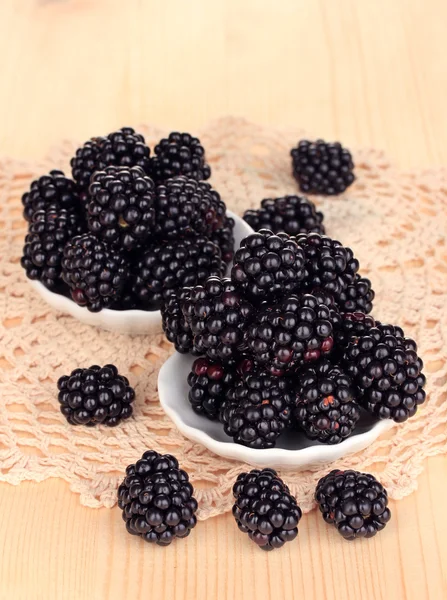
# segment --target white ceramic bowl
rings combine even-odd
[[[394,426],[394,420],[377,420],[363,411],[355,434],[337,445],[326,445],[309,440],[302,434],[291,432],[279,438],[277,447],[270,449],[253,449],[235,443],[224,432],[221,424],[196,414],[192,409],[188,399],[188,391],[187,376],[195,359],[193,356],[176,353],[163,364],[159,372],[158,387],[160,402],[165,412],[173,421],[179,430],[188,438],[201,444],[218,455],[260,467],[287,468],[301,469],[338,460],[344,456],[361,450],[368,446],[384,432]]]
[[[52,308],[69,315],[84,323],[121,334],[138,335],[156,334],[162,331],[160,311],[127,310],[123,311],[104,309],[96,313],[91,312],[86,308],[78,305],[68,297],[50,291],[38,281],[28,280],[32,286],[39,294]],[[235,220],[234,234],[235,240],[235,248],[239,247],[241,240],[253,232],[252,228],[240,217],[228,210],[227,215]]]

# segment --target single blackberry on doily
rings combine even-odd
[[[229,217],[225,217],[222,228],[216,230],[212,233],[210,238],[214,243],[218,245],[221,251],[222,259],[226,264],[231,264],[234,257],[235,244],[234,233],[235,222],[233,218]]]
[[[79,425],[94,426],[98,424],[102,424],[113,427],[132,415],[133,410],[131,405],[135,398],[135,393],[126,377],[118,374],[117,368],[110,363],[102,367],[94,365],[89,368],[80,368],[73,370],[71,374],[63,376],[59,379],[57,384],[59,391],[58,398],[61,411],[71,425]]]
[[[331,309],[309,293],[299,296],[290,296],[277,305],[261,307],[252,323],[248,326],[245,337],[248,348],[256,362],[271,373],[279,376],[291,371],[301,364],[318,360],[331,352],[333,345],[333,319]]]
[[[75,184],[72,180],[67,178],[62,171],[57,170],[53,170],[47,175],[45,175],[32,182],[29,190],[22,195],[23,215],[27,222],[32,222],[34,214],[38,211],[52,209],[57,210],[78,211],[80,208],[80,200],[76,190]]]
[[[279,299],[287,295],[298,291],[305,276],[305,257],[304,252],[293,239],[284,233],[274,234],[269,230],[262,230],[245,238],[241,241],[240,248],[236,251],[231,272],[231,279],[254,303],[258,304],[264,300]]]
[[[289,387],[289,382],[284,378],[279,378],[258,370],[248,372],[240,377],[229,389],[224,400],[221,404],[219,418],[223,424],[225,433],[232,438],[236,443],[253,448],[261,449],[274,447],[278,438],[291,423],[292,407],[292,398]]]
[[[261,470],[254,469],[248,473],[240,473],[233,487],[233,493],[235,500],[232,512],[239,529],[244,533],[248,533],[249,538],[262,549],[268,551],[281,547],[287,542],[294,540],[298,534],[298,524],[302,516],[302,512],[295,499],[291,494],[289,488],[280,478],[274,470],[265,468]]]
[[[71,290],[71,297],[79,306],[86,306],[91,312],[97,312],[104,308],[110,308],[123,297],[125,285],[129,277],[129,267],[126,261],[119,253],[108,246],[91,234],[84,234],[73,238],[65,245],[62,262],[62,278]]]
[[[120,166],[129,168],[135,166],[141,167],[145,173],[149,173],[149,159],[150,151],[142,135],[137,133],[131,127],[125,127],[104,137],[96,137],[92,138],[76,151],[75,155],[71,160],[72,174],[78,188],[81,192],[85,201],[93,172],[104,170],[107,166]]]
[[[197,501],[193,496],[194,490],[187,473],[179,467],[179,463],[175,457],[168,454],[162,455],[150,449],[134,464],[129,465],[126,469],[126,476],[118,489],[118,505],[122,511],[122,516],[128,532],[133,535],[139,536],[147,542],[165,546],[169,545],[177,538],[186,538],[196,525],[197,521],[195,514],[198,507]]]
[[[83,226],[80,218],[76,212],[58,208],[50,208],[33,213],[33,220],[28,229],[21,259],[21,266],[25,269],[27,277],[33,280],[38,280],[48,288],[54,290],[61,282],[62,261],[65,244],[76,235],[82,232]]]
[[[193,179],[182,176],[177,176],[157,186],[156,193],[156,227],[155,231],[158,238],[164,240],[203,235],[210,237],[214,232],[222,227],[224,223],[226,208],[218,193],[207,182],[198,182]]]
[[[184,287],[192,287],[202,283],[210,276],[222,276],[225,268],[218,246],[205,237],[201,236],[167,243],[166,242],[155,244],[147,249],[134,267],[134,277],[132,289],[142,308],[148,310],[155,310],[160,309],[163,303],[177,290]]]
[[[191,288],[182,288],[172,295],[163,303],[161,308],[162,324],[163,330],[168,340],[173,343],[177,352],[184,354],[190,352],[194,354],[193,339],[193,335],[189,324],[183,314],[181,307],[184,302],[190,298]]]
[[[144,245],[155,229],[155,184],[144,172],[140,167],[136,166],[130,168],[110,166],[101,171],[94,172],[89,189],[90,197],[87,206],[87,219],[89,230],[97,237],[115,248],[129,251]]]
[[[370,538],[383,529],[391,518],[391,512],[388,506],[388,498],[387,491],[377,479],[372,475],[350,470],[345,471],[333,470],[327,475],[320,479],[316,488],[315,499],[326,522],[334,525],[339,533],[347,540],[353,540],[357,538]]]
[[[329,360],[323,359],[314,365],[301,368],[293,377],[293,388],[295,404],[293,414],[297,426],[302,429],[308,438],[327,444],[338,444],[352,434],[360,417],[360,412],[356,399],[355,389],[350,378],[339,365],[332,364]]]
[[[211,170],[205,159],[205,151],[198,138],[194,137],[187,133],[172,132],[168,137],[161,140],[154,148],[154,155],[150,160],[150,168],[151,176],[157,181],[164,181],[179,174],[198,181],[210,179]]]
[[[365,314],[361,312],[354,312],[350,313],[341,313],[339,318],[334,324],[334,330],[335,354],[340,358],[342,358],[344,352],[349,343],[354,339],[361,337],[367,334],[376,324],[374,318],[370,315]]]
[[[293,174],[300,186],[300,190],[304,193],[334,195],[343,193],[353,182],[355,178],[353,171],[354,167],[351,153],[339,143],[327,143],[322,140],[313,141],[301,140],[296,148],[291,150]]]
[[[386,325],[377,322],[375,327],[368,330],[364,335],[352,338],[343,355],[343,363],[346,370],[360,390],[359,403],[370,412],[381,419],[390,418],[397,422],[403,422],[416,413],[418,406],[425,402],[426,396],[424,389],[426,378],[422,372],[423,362],[417,353],[417,345],[415,341],[405,337],[402,329],[398,326]]]
[[[193,348],[196,353],[206,355],[213,361],[229,361],[245,350],[244,334],[250,322],[255,316],[254,308],[243,296],[229,278],[210,277],[201,285],[191,288],[190,297],[182,302],[182,311],[187,321],[190,325],[193,336]]]
[[[323,223],[323,214],[317,210],[313,202],[306,198],[293,195],[272,199],[266,199],[262,200],[260,208],[247,210],[243,216],[244,220],[256,231],[263,229],[269,229],[275,233],[284,232],[290,235],[313,232],[324,234],[325,230]]]

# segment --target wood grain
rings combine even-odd
[[[266,124],[302,126],[317,135],[354,144],[383,148],[404,168],[447,162],[447,112],[444,105],[447,86],[447,56],[445,44],[447,5],[444,0],[282,0],[188,0],[127,0],[2,0],[0,7],[0,67],[2,90],[0,97],[0,153],[37,158],[63,137],[86,138],[128,124],[151,122],[174,129],[195,130],[210,119],[233,113]],[[265,554],[256,549],[237,529],[230,515],[200,523],[189,539],[165,549],[151,547],[126,534],[118,510],[92,510],[80,506],[78,498],[60,481],[0,487],[0,599],[191,599],[287,598],[326,599],[439,599],[447,597],[447,521],[444,501],[447,488],[447,457],[428,459],[417,493],[392,505],[393,519],[377,538],[352,544],[343,541],[314,511],[301,520],[299,539],[278,552]]]

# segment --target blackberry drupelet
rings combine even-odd
[[[234,284],[227,278],[210,277],[202,284],[191,289],[190,298],[182,302],[182,311],[191,328],[193,336],[193,348],[196,353],[206,355],[212,360],[219,362],[233,359],[245,349],[244,334],[250,322],[255,316],[254,308],[241,294]]]
[[[260,309],[255,319],[247,329],[245,337],[247,345],[256,362],[278,377],[304,363],[317,361],[323,356],[331,352],[333,345],[333,320],[331,309],[309,293],[301,296],[290,296],[277,305],[269,306]]]
[[[315,365],[303,367],[294,376],[295,407],[293,414],[296,423],[304,432],[308,438],[328,444],[335,444],[339,443],[352,434],[360,417],[360,413],[355,396],[355,391],[351,379],[340,366],[331,364],[329,360],[323,359]]]
[[[342,147],[340,143],[327,143],[322,140],[311,142],[307,140],[301,140],[296,148],[291,150],[293,174],[299,184],[300,190],[304,193],[334,195],[344,192],[353,182],[355,178],[353,173],[354,165],[351,154],[348,150]]]
[[[348,345],[351,341],[367,334],[375,325],[375,321],[373,317],[360,312],[354,312],[352,313],[342,313],[339,319],[337,319],[334,325],[334,331],[335,353],[341,358]]]
[[[388,506],[388,500],[387,491],[374,476],[351,470],[344,471],[334,470],[319,481],[316,489],[315,498],[323,517],[326,522],[335,526],[340,534],[347,540],[353,540],[357,538],[370,538],[383,529],[391,518],[391,512]]]
[[[190,296],[191,288],[184,288],[171,295],[162,305],[161,309],[162,323],[163,330],[168,340],[173,343],[177,352],[184,354],[189,352],[194,353],[192,332],[189,324],[183,314],[181,306]]]
[[[127,263],[121,255],[90,234],[84,234],[73,238],[65,245],[62,263],[62,278],[70,288],[72,299],[81,306],[86,306],[91,312],[97,312],[104,308],[110,308],[123,297],[125,285],[129,276],[129,268]]]
[[[231,272],[231,279],[252,301],[258,304],[262,301],[283,297],[298,290],[305,275],[305,257],[304,252],[293,239],[284,233],[274,234],[269,230],[262,230],[254,234],[250,235],[241,241],[240,248],[236,251]]]
[[[108,166],[121,166],[129,168],[135,166],[140,166],[147,174],[149,170],[149,159],[150,151],[146,144],[143,135],[136,133],[131,127],[125,127],[104,137],[95,137],[86,142],[82,147],[77,150],[75,156],[71,159],[72,175],[85,200],[93,173],[104,169]]]
[[[228,391],[226,399],[221,403],[219,418],[223,424],[225,433],[232,438],[236,443],[253,448],[261,449],[274,447],[277,439],[281,434],[291,423],[292,407],[292,398],[288,385],[288,381],[284,378],[278,378],[261,371],[248,372],[240,377]]]
[[[27,222],[32,222],[34,214],[38,211],[52,209],[59,210],[78,211],[80,207],[80,200],[77,193],[75,183],[66,177],[62,171],[53,170],[47,175],[45,175],[32,182],[29,191],[23,194],[22,199],[22,203],[24,208],[23,215]]]
[[[352,338],[345,351],[343,357],[344,366],[360,390],[361,394],[359,400],[361,405],[380,419],[390,418],[397,422],[403,422],[415,414],[419,405],[425,402],[426,395],[423,389],[425,382],[425,377],[422,372],[423,362],[417,355],[417,345],[415,341],[404,336],[404,332],[400,327],[376,323],[376,327],[372,328],[362,336]]]
[[[371,288],[371,281],[356,274],[355,278],[353,283],[348,285],[341,293],[338,299],[338,303],[341,311],[348,313],[349,312],[362,312],[366,314],[371,312],[373,307],[373,301],[376,293]]]
[[[233,487],[233,493],[235,500],[232,512],[238,526],[241,531],[248,534],[249,538],[262,549],[268,551],[282,547],[285,543],[294,540],[298,534],[298,524],[302,514],[301,510],[286,484],[282,481],[274,470],[265,468],[261,470],[254,469],[248,473],[240,473]]]
[[[87,219],[89,229],[93,234],[111,246],[128,251],[142,246],[148,239],[155,229],[155,211],[154,207],[155,193],[155,185],[140,167],[117,167],[111,166],[102,171],[96,171],[92,177],[89,189],[90,196]]]
[[[74,211],[57,208],[50,208],[35,212],[26,237],[20,264],[25,269],[28,279],[41,281],[48,289],[55,289],[61,282],[62,259],[65,244],[76,235],[82,232],[82,226],[80,218]]]
[[[223,224],[223,226],[212,233],[210,238],[214,243],[218,245],[221,251],[222,259],[226,264],[231,264],[233,260],[235,244],[234,231],[235,222],[233,218],[229,217],[225,217]]]
[[[323,223],[323,214],[316,210],[314,203],[303,197],[294,195],[271,199],[264,199],[261,203],[261,208],[254,210],[247,210],[243,216],[244,220],[256,231],[263,229],[269,229],[275,233],[284,232],[290,235],[313,232],[324,234],[325,230]]]
[[[167,546],[177,538],[186,538],[195,526],[197,521],[195,515],[198,505],[196,500],[193,496],[194,490],[187,473],[179,468],[179,463],[175,457],[167,454],[161,455],[155,451],[149,450],[134,464],[129,465],[126,470],[126,476],[118,489],[118,505],[122,511],[122,516],[126,524],[126,529],[130,534],[139,536],[149,543],[155,543],[161,546]]]
[[[160,309],[163,303],[177,290],[183,287],[192,287],[202,283],[210,276],[222,276],[225,267],[220,254],[220,249],[204,236],[166,243],[160,243],[152,246],[142,255],[135,268],[135,274],[132,287],[133,292],[138,299],[141,307],[146,310],[153,310]]]
[[[221,405],[225,398],[230,387],[234,382],[237,376],[236,365],[215,363],[204,357],[196,359],[188,376],[187,381],[190,388],[188,398],[194,412],[205,416],[211,420],[215,420],[218,418]]]
[[[94,426],[98,424],[103,424],[112,427],[118,425],[121,421],[130,417],[133,411],[131,405],[135,397],[134,389],[130,386],[127,378],[118,374],[117,368],[112,363],[101,367],[95,364],[89,368],[80,368],[73,370],[71,374],[63,376],[59,379],[57,384],[59,391],[58,398],[61,411],[71,425],[79,425]]]
[[[150,168],[151,176],[157,181],[164,181],[175,176],[180,175],[199,181],[209,179],[211,172],[209,165],[205,162],[205,151],[198,138],[194,137],[187,133],[172,132],[168,138],[164,138],[155,146],[154,155],[150,160]]]
[[[223,226],[225,217],[226,207],[219,195],[208,183],[198,182],[193,179],[181,176],[177,176],[157,186],[156,195],[156,233],[157,237],[164,240],[203,235],[210,237],[212,233]]]

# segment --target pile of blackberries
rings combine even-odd
[[[156,145],[153,157],[142,135],[128,127],[103,137],[93,138],[80,147],[71,161],[73,180],[56,170],[37,179],[23,196],[24,216],[29,224],[21,263],[29,278],[40,282],[51,291],[69,296],[78,304],[94,312],[107,308],[118,310],[136,309],[157,311],[173,292],[182,287],[200,284],[209,276],[221,276],[234,253],[234,220],[226,216],[226,207],[219,195],[205,180],[210,177],[211,170],[205,159],[205,151],[199,140],[186,133],[172,133]]]

